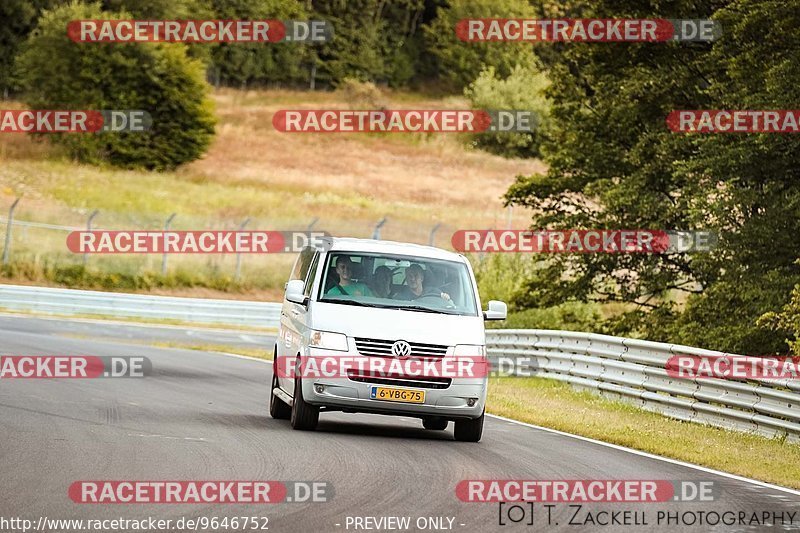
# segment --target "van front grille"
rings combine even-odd
[[[355,338],[356,347],[360,355],[386,357],[392,357],[392,346],[395,341],[391,340],[360,338]],[[447,352],[448,346],[442,345],[409,342],[411,349],[410,357],[425,358],[434,358],[439,359],[444,357]]]

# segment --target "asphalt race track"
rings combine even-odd
[[[0,317],[0,355],[55,355],[146,356],[153,364],[152,374],[144,378],[94,379],[5,379],[0,381],[0,517],[65,519],[218,517],[247,516],[269,517],[269,531],[311,532],[397,530],[388,528],[354,529],[354,517],[410,517],[413,532],[419,517],[450,517],[454,531],[729,531],[800,530],[800,496],[794,494],[494,418],[488,418],[483,440],[477,444],[453,442],[452,425],[444,432],[426,431],[416,419],[333,413],[322,415],[316,432],[293,431],[287,421],[272,420],[267,411],[271,366],[267,362],[188,350],[148,347],[147,342],[203,340],[199,342],[256,345],[271,349],[274,338],[231,332],[227,333],[20,317]],[[703,503],[584,504],[577,521],[591,512],[622,510],[643,512],[647,525],[568,525],[572,511],[567,504],[556,504],[550,525],[542,504],[534,504],[532,527],[522,522],[499,525],[498,503],[463,503],[456,498],[455,485],[464,479],[654,479],[715,481],[720,491],[716,501]],[[68,498],[68,487],[77,480],[234,480],[325,481],[333,487],[333,499],[323,503],[300,503],[209,505],[169,504],[77,504]],[[694,512],[796,513],[793,526],[683,525],[656,523],[657,511]]]

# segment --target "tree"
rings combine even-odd
[[[320,81],[328,85],[336,85],[345,78],[379,83],[384,82],[395,86],[405,84],[413,77],[422,53],[421,40],[419,36],[419,24],[424,5],[422,0],[313,0],[312,5],[315,17],[330,21],[334,28],[334,37],[332,41],[321,45],[316,50]]]
[[[211,46],[209,70],[211,79],[229,85],[239,86],[249,84],[283,83],[292,85],[307,84],[311,65],[311,48],[318,45],[286,42],[277,43],[220,43]],[[304,20],[308,18],[308,14],[302,3],[290,0],[207,0],[215,18],[224,19],[245,19],[249,20],[266,19],[289,20]]]
[[[24,41],[35,26],[37,18],[42,10],[57,4],[64,4],[66,0],[61,1],[55,0],[4,0],[0,5],[0,52],[0,95],[7,97],[14,87],[12,76],[12,69],[15,57],[19,50],[19,46]]]
[[[469,18],[534,18],[536,13],[533,8],[523,0],[454,0],[449,6],[437,8],[437,17],[423,28],[429,51],[436,59],[437,76],[458,90],[473,82],[483,70],[492,67],[501,78],[509,77],[516,66],[528,67],[537,64],[531,45],[523,43],[501,42],[465,42],[460,40],[455,33],[455,26],[461,20]]]
[[[130,14],[102,12],[97,4],[73,4],[42,13],[37,30],[30,36],[17,60],[17,67],[25,102],[33,109],[146,110],[151,116],[154,124],[148,132],[135,132],[49,135],[52,141],[66,145],[74,156],[84,161],[96,163],[106,161],[118,166],[154,169],[170,169],[197,158],[205,152],[213,136],[215,119],[202,63],[187,57],[185,45],[171,43],[121,44],[74,43],[67,36],[65,30],[68,20],[130,18]]]
[[[507,193],[506,201],[534,208],[533,227],[567,228],[713,229],[720,235],[719,248],[707,254],[648,255],[585,254],[552,256],[517,296],[519,306],[550,306],[566,300],[624,302],[630,310],[614,319],[617,331],[743,353],[757,354],[785,350],[785,333],[757,324],[758,317],[787,303],[792,286],[800,280],[800,267],[794,263],[800,244],[800,187],[797,136],[766,134],[707,135],[670,133],[664,125],[669,111],[684,109],[796,109],[800,72],[797,67],[799,11],[773,0],[676,0],[665,3],[603,0],[586,9],[583,16],[605,18],[617,17],[714,18],[723,22],[724,36],[714,43],[566,43],[552,59],[550,96],[553,100],[551,137],[542,149],[550,166],[546,174],[519,178]]]

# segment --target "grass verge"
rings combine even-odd
[[[202,344],[169,342],[149,342],[148,345],[158,347],[175,348],[208,352],[217,352],[228,353],[268,360],[273,360],[273,351],[254,348],[246,348],[238,346],[233,346],[221,344]]]
[[[490,379],[487,412],[509,418],[603,441],[791,488],[800,489],[800,445],[750,434],[731,431],[673,419],[649,412],[629,404],[604,398],[587,391],[577,391],[568,384],[545,378],[494,377]]]

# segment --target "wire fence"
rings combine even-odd
[[[326,219],[324,213],[310,214],[306,218],[268,220],[256,217],[231,218],[226,220],[197,217],[176,212],[163,215],[116,212],[107,214],[96,209],[40,208],[34,199],[28,206],[25,201],[17,197],[0,220],[0,229],[3,233],[2,264],[5,268],[17,265],[36,270],[58,267],[81,266],[93,271],[126,275],[178,275],[228,279],[261,287],[281,287],[295,256],[287,253],[261,254],[80,254],[71,252],[66,245],[67,234],[74,231],[95,230],[176,230],[226,230],[317,231],[336,236],[370,238],[418,243],[451,249],[450,238],[455,228],[434,219],[427,223],[383,217],[376,219],[354,217],[348,220]]]

